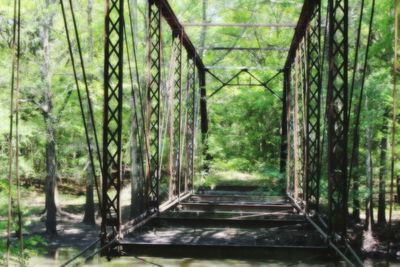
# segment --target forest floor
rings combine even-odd
[[[34,249],[39,249],[39,255],[54,259],[63,261],[78,251],[86,247],[94,241],[99,238],[100,226],[100,219],[97,215],[96,225],[90,225],[82,223],[84,211],[85,196],[81,194],[81,186],[67,187],[60,186],[59,195],[59,205],[60,211],[57,216],[57,235],[47,235],[45,225],[45,216],[44,212],[45,200],[42,192],[34,191],[30,191],[29,197],[24,199],[23,202],[25,209],[28,209],[24,217],[26,228],[25,227],[26,238],[35,237],[39,237],[40,242],[36,243]]]

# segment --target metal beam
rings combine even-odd
[[[271,78],[267,81],[263,82],[259,79],[253,74],[246,69],[242,69],[234,75],[226,82],[223,81],[217,76],[210,71],[208,69],[208,73],[209,73],[216,79],[221,83],[221,86],[216,89],[209,97],[209,98],[218,93],[219,91],[228,86],[237,86],[258,87],[263,87],[273,95],[277,98],[282,101],[283,99],[271,89],[268,85],[268,83],[278,76],[281,72],[281,70]],[[241,82],[231,83],[233,80],[238,79],[242,73],[247,73],[251,77],[258,83],[243,83]]]
[[[101,233],[101,246],[108,246],[102,253],[109,255],[114,252],[114,247],[109,244],[121,234],[121,214],[120,195],[122,179],[121,162],[122,151],[121,147],[122,125],[123,82],[123,34],[124,25],[123,21],[124,7],[124,0],[107,0],[106,5],[105,32],[104,83],[104,104],[103,108],[104,112],[103,131],[103,164],[102,175],[103,191]]]
[[[187,88],[187,93],[186,110],[187,114],[186,125],[186,136],[187,166],[187,170],[185,182],[185,192],[193,189],[194,173],[194,155],[195,121],[195,114],[196,92],[196,74],[195,63],[193,59],[188,59],[188,64],[187,69],[188,73],[187,80],[188,85]]]
[[[283,87],[283,94],[281,122],[281,139],[280,162],[280,173],[285,173],[286,171],[287,160],[288,150],[288,108],[290,104],[289,100],[290,92],[290,79],[291,75],[290,73],[290,69],[286,69],[288,70],[284,70]]]
[[[246,69],[242,69],[234,75],[226,82],[222,81],[220,78],[210,71],[207,72],[211,74],[211,75],[221,83],[221,86],[216,89],[208,98],[212,97],[213,96],[223,89],[228,86],[241,86],[254,87],[258,86],[263,87],[268,91],[274,96],[280,100],[283,101],[281,97],[272,90],[268,85],[268,83],[277,77],[282,71],[280,69],[272,78],[265,82],[263,82],[259,79],[253,74]],[[239,77],[242,73],[246,73],[255,80],[258,82],[256,83],[244,83],[240,82],[232,83],[231,82],[237,78],[238,79],[240,78]]]
[[[328,184],[329,230],[332,237],[338,234],[346,237],[347,207],[347,161],[348,115],[348,21],[348,0],[329,0],[329,6],[328,10],[329,18],[329,22],[328,73],[328,85],[327,102],[328,108],[327,112],[328,138]]]
[[[262,70],[280,71],[282,69],[278,68],[274,68],[266,66],[214,66],[210,65],[205,67],[206,70]]]
[[[235,28],[287,28],[291,29],[296,27],[296,24],[292,23],[211,23],[213,22],[207,23],[200,22],[196,22],[194,23],[183,23],[182,25],[185,27],[221,27],[228,28],[226,27]]]
[[[172,171],[173,187],[173,196],[178,196],[180,192],[181,174],[181,153],[182,149],[181,142],[182,120],[182,54],[182,44],[181,40],[180,35],[173,35],[173,54],[175,58],[176,65],[174,71],[174,96],[173,113],[172,136],[171,140],[173,149],[172,156],[173,167]]]
[[[198,49],[207,50],[220,51],[224,51],[228,50],[229,51],[233,50],[244,51],[274,51],[285,52],[289,51],[289,48],[272,46],[268,47],[223,47],[219,46],[217,47],[201,47]]]
[[[199,70],[198,73],[199,77],[200,95],[200,106],[201,126],[201,130],[203,142],[204,142],[204,137],[205,139],[208,134],[208,117],[207,110],[206,81],[206,71],[204,70]]]
[[[167,216],[160,217],[155,219],[149,223],[151,226],[158,227],[165,225],[177,227],[201,227],[205,228],[212,227],[235,227],[258,228],[266,228],[279,227],[291,225],[301,224],[306,221],[302,218],[275,219],[246,219],[248,218],[240,219],[218,218],[213,217],[205,218],[190,217],[188,218],[181,217],[183,218],[169,217]]]
[[[210,98],[214,95],[216,94],[221,90],[228,84],[233,80],[238,77],[241,73],[245,72],[247,70],[241,70],[234,75],[226,82],[225,82],[218,88],[209,96],[207,97]]]
[[[148,64],[147,97],[147,124],[148,134],[147,139],[150,158],[149,169],[147,172],[147,209],[151,212],[157,212],[159,205],[160,162],[160,102],[161,94],[160,95],[161,80],[161,13],[158,6],[156,6],[152,0],[149,0],[148,20],[149,22],[149,41]]]
[[[203,68],[202,70],[199,69],[198,71],[200,95],[200,122],[201,132],[202,152],[203,158],[202,165],[202,169],[207,172],[209,171],[209,161],[211,160],[211,156],[208,151],[209,150],[208,143],[208,134],[209,128],[208,121],[207,100],[206,77],[206,72]]]
[[[311,19],[316,6],[322,1],[319,0],[305,0],[302,9],[295,31],[291,44],[288,54],[288,56],[285,65],[285,69],[291,68],[290,67],[294,60],[296,55],[296,51],[298,50],[300,42],[302,41],[306,33],[307,28]]]
[[[179,21],[167,0],[149,0],[150,4],[155,4],[160,10],[163,17],[167,22],[171,28],[173,32],[177,32],[177,33],[181,34],[182,44],[185,48],[188,54],[188,56],[195,59],[196,66],[200,69],[204,69],[204,65],[201,58],[197,52],[195,47],[191,41],[189,37],[185,31],[183,26]]]
[[[307,76],[306,99],[306,156],[305,160],[306,184],[306,209],[308,212],[312,211],[318,211],[319,205],[320,166],[320,145],[321,95],[322,85],[321,60],[322,56],[321,49],[321,30],[320,26],[321,16],[321,7],[318,5],[314,12],[312,22],[307,34],[307,59],[306,72]]]
[[[181,202],[180,205],[182,210],[189,211],[212,212],[230,211],[241,212],[280,212],[284,213],[285,212],[289,212],[293,210],[293,206],[290,204],[259,204],[249,203],[239,204],[234,202],[228,203],[203,202],[199,203],[191,202]]]
[[[212,245],[202,245],[169,243],[169,244],[162,243],[158,244],[148,244],[128,242],[123,240],[120,245],[125,253],[136,256],[141,255],[163,257],[173,257],[182,258],[180,257],[211,258],[237,258],[241,259],[246,258],[276,258],[280,259],[289,255],[295,259],[313,258],[318,257],[326,259],[326,258],[330,259],[329,254],[330,249],[326,246],[290,246],[286,245],[246,246],[235,246],[222,244]]]

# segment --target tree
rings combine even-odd
[[[95,217],[94,194],[94,184],[95,174],[90,162],[90,157],[87,169],[86,188],[86,196],[85,211],[83,221],[83,223],[94,225],[95,223]],[[88,52],[89,56],[88,65],[93,64],[93,33],[92,24],[93,20],[92,16],[93,4],[93,0],[88,0],[87,7],[87,25],[89,33],[88,34],[88,39],[87,39],[89,51]],[[89,118],[87,123],[89,132],[93,132],[93,128]],[[94,147],[93,142],[91,142],[92,149]],[[89,83],[92,80],[90,75]]]
[[[54,13],[51,9],[51,7],[55,2],[55,0],[45,0],[45,7],[46,11],[43,18],[41,28],[40,36],[43,49],[43,60],[41,64],[41,79],[43,83],[42,93],[43,93],[40,104],[42,116],[45,123],[46,135],[45,153],[46,161],[46,173],[47,171],[45,186],[46,226],[46,231],[50,234],[57,234],[56,226],[57,204],[57,172],[56,149],[56,143],[55,139],[56,131],[56,121],[54,113],[52,85],[51,81],[52,77],[51,68],[51,51],[50,32],[53,26]]]
[[[140,140],[139,119],[141,117],[139,113],[141,106],[140,104],[139,107],[134,106],[139,104],[140,98],[136,97],[140,94],[140,80],[136,80],[136,82],[133,86],[132,91],[135,94],[136,98],[135,100],[131,94],[130,103],[131,110],[130,123],[130,145],[131,167],[131,194],[130,215],[132,218],[136,217],[142,213],[144,209],[144,185],[143,181],[144,175],[143,164],[143,158],[140,156],[143,150],[140,144],[144,139]],[[138,20],[138,5],[137,0],[127,0],[130,1],[129,9],[130,7],[129,14],[131,15],[130,26],[132,33],[133,41],[132,39],[134,52],[133,55],[135,62],[137,61],[137,53],[138,47],[137,43],[138,37],[138,26],[137,28]]]
[[[366,155],[365,159],[366,169],[365,167],[367,182],[366,180],[367,190],[366,204],[365,209],[366,213],[365,228],[369,229],[370,226],[371,228],[374,221],[373,212],[373,171],[372,148],[372,132],[371,125],[367,122],[366,129]],[[365,107],[367,111],[368,109],[368,99],[369,98],[365,97]]]
[[[388,143],[387,139],[388,129],[388,124],[387,119],[389,115],[389,112],[385,112],[382,125],[381,132],[382,136],[380,142],[380,155],[379,178],[379,189],[378,212],[378,224],[382,225],[386,225],[386,218],[385,214],[386,208],[386,182],[385,182],[387,171],[387,147]]]

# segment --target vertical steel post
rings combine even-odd
[[[172,174],[174,181],[174,195],[177,196],[180,194],[181,174],[181,140],[182,118],[182,110],[181,106],[182,94],[182,47],[181,36],[180,32],[173,32],[173,53],[175,56],[176,63],[174,73],[174,85],[175,89],[174,94],[173,122],[173,145],[174,149],[173,154],[173,174]]]
[[[302,163],[301,142],[300,110],[299,105],[300,93],[300,89],[302,89],[301,74],[301,55],[300,50],[298,50],[296,56],[294,64],[295,67],[294,78],[293,107],[293,142],[294,153],[293,158],[294,166],[294,189],[293,194],[295,200],[298,200],[300,195],[299,192],[299,185],[301,184],[302,174],[302,170],[303,166]]]
[[[193,189],[194,169],[194,144],[195,128],[194,130],[195,124],[195,99],[196,91],[195,93],[196,87],[196,68],[195,63],[193,58],[188,58],[188,83],[187,108],[187,126],[186,124],[187,130],[186,134],[187,146],[187,160],[188,168],[187,175],[185,183],[185,191],[191,190]]]
[[[210,154],[208,152],[208,121],[207,104],[206,81],[206,71],[202,68],[198,68],[199,83],[200,93],[200,100],[199,98],[200,106],[201,131],[202,151],[203,158],[205,161],[202,167],[204,171],[208,171],[209,169],[209,163],[208,163],[211,158]]]
[[[321,88],[321,27],[321,8],[319,4],[315,9],[313,15],[310,28],[307,34],[308,43],[307,50],[307,78],[306,99],[307,97],[306,116],[307,121],[306,128],[306,161],[305,165],[306,169],[306,207],[307,211],[318,211],[319,201],[320,169],[320,138]]]
[[[302,202],[304,205],[305,195],[306,180],[305,169],[305,163],[306,151],[307,149],[305,140],[306,136],[306,101],[305,93],[307,89],[308,84],[307,83],[306,68],[307,60],[305,51],[307,46],[307,39],[305,35],[303,40],[300,44],[299,51],[300,54],[299,59],[299,84],[297,100],[298,106],[298,110],[297,114],[298,118],[299,148],[299,168],[298,172],[299,178],[299,195]]]
[[[198,69],[199,80],[200,92],[200,105],[201,125],[201,130],[203,142],[207,137],[208,133],[208,119],[207,106],[206,85],[206,71],[203,69]]]
[[[288,75],[289,75],[288,96],[287,108],[288,112],[287,126],[288,132],[288,144],[287,149],[288,147],[287,158],[287,172],[288,190],[294,198],[295,186],[295,182],[294,184],[295,176],[295,163],[294,156],[295,152],[294,139],[295,132],[294,131],[294,118],[293,114],[295,97],[294,96],[294,91],[296,71],[295,64],[297,58],[295,57],[293,64],[291,64]]]
[[[149,33],[148,69],[147,92],[147,105],[148,135],[148,145],[150,157],[150,161],[148,175],[149,190],[148,191],[148,210],[151,212],[157,212],[159,205],[159,194],[160,172],[160,96],[161,76],[160,72],[161,68],[161,13],[154,0],[149,0],[148,20],[149,20]]]
[[[124,21],[123,17],[124,11],[124,0],[106,0],[106,7],[105,26],[104,83],[104,111],[103,134],[103,165],[102,174],[103,190],[102,194],[103,198],[101,232],[101,242],[103,246],[119,235],[121,228],[121,213],[120,196],[122,176],[121,167],[121,149],[123,88],[123,37]],[[108,248],[103,254],[110,254],[112,248]]]
[[[347,199],[348,195],[347,188],[347,149],[348,127],[348,118],[347,114],[348,110],[348,0],[329,0],[329,38],[328,61],[329,70],[328,75],[328,93],[327,97],[328,111],[327,117],[328,123],[328,173],[329,229],[331,234],[346,234],[347,204]]]
[[[280,160],[280,173],[282,174],[286,172],[287,157],[288,149],[288,109],[289,104],[288,103],[289,99],[290,81],[290,69],[285,69],[283,73],[283,87],[282,104],[281,127],[281,137]]]

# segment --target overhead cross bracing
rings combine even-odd
[[[185,27],[186,31],[201,55],[205,65],[210,66],[216,65],[221,66],[243,66],[250,68],[258,65],[279,66],[278,68],[283,68],[284,64],[284,58],[277,53],[270,54],[269,48],[283,48],[275,50],[286,50],[290,44],[301,8],[302,1],[252,1],[248,3],[243,3],[239,1],[209,1],[205,11],[201,9],[201,0],[194,5],[190,6],[191,10],[197,10],[190,15],[190,21],[186,21],[182,23]],[[174,9],[175,13],[185,17],[187,10],[183,9],[188,6],[183,2],[173,1],[169,2]],[[241,10],[242,18],[238,18],[234,17],[234,10]],[[246,50],[241,53],[236,53],[235,48]],[[268,74],[273,75],[273,70]],[[213,26],[208,27],[208,24]]]

